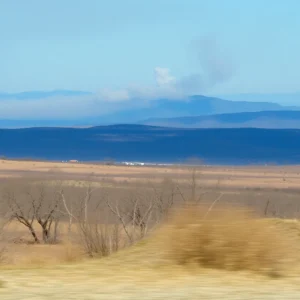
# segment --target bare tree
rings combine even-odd
[[[191,194],[190,201],[195,203],[199,203],[208,192],[204,190],[204,188],[203,184],[201,185],[198,184],[199,175],[201,176],[201,172],[199,173],[196,168],[193,168],[191,172],[191,181],[190,186]]]
[[[62,190],[58,192],[60,197],[65,211],[61,212],[65,215],[67,215],[68,219],[68,237],[70,237],[72,229],[73,222],[76,218],[73,214],[73,207],[72,203],[68,204],[64,194],[64,191]]]
[[[149,228],[149,223],[154,208],[155,202],[153,198],[147,198],[145,194],[141,197],[138,193],[131,195],[129,199],[124,199],[122,209],[118,200],[113,206],[111,202],[108,198],[106,201],[107,205],[113,214],[115,215],[122,225],[122,227],[131,245],[135,241],[136,235],[139,238],[143,238],[146,234]]]
[[[95,256],[106,256],[113,252],[118,250],[119,246],[119,237],[118,226],[114,226],[113,231],[108,225],[106,221],[103,217],[99,216],[100,214],[99,204],[91,208],[91,202],[93,193],[101,188],[98,187],[93,189],[90,183],[85,189],[85,194],[79,198],[75,205],[72,201],[68,201],[62,188],[59,192],[59,194],[63,207],[62,214],[68,217],[68,232],[70,237],[72,226],[74,222],[78,226],[81,242],[87,254],[92,257]]]
[[[36,243],[40,243],[40,241],[36,232],[33,226],[33,225],[35,218],[34,214],[32,211],[32,207],[25,208],[25,207],[20,205],[16,198],[14,192],[8,191],[6,191],[3,196],[7,201],[9,208],[11,212],[11,219],[15,219],[22,224],[27,227]]]
[[[9,222],[10,218],[9,213],[3,213],[5,214],[1,214],[0,225],[0,263],[1,263],[5,261],[5,256],[6,248],[5,244],[2,244],[2,243],[4,240],[4,233],[5,227]]]
[[[91,185],[89,184],[86,189],[86,191],[84,197],[79,198],[77,205],[78,206],[74,208],[73,203],[67,201],[64,192],[63,188],[58,193],[60,198],[63,205],[64,211],[62,211],[63,214],[68,216],[69,223],[68,228],[68,232],[71,233],[71,228],[74,220],[78,223],[80,222],[83,226],[88,223],[89,204],[91,200],[92,196],[92,194],[96,191],[100,189],[99,187],[97,188],[92,189]]]
[[[175,202],[176,196],[180,196],[183,201],[185,202],[186,200],[178,184],[176,184],[171,180],[164,179],[162,183],[160,188],[155,187],[155,185],[152,185],[152,189],[154,193],[155,201],[155,209],[156,215],[158,215],[156,222],[160,222],[168,213],[173,206]]]
[[[55,192],[52,199],[46,199],[45,186],[40,186],[38,195],[34,196],[32,192],[28,192],[28,196],[30,197],[31,201],[31,205],[33,209],[33,215],[36,219],[39,225],[41,226],[42,230],[43,241],[46,243],[49,243],[51,239],[51,233],[52,225],[54,225],[54,228],[52,240],[54,242],[57,237],[57,228],[59,220],[58,208],[59,204],[59,199]]]
[[[56,242],[57,236],[57,231],[58,223],[60,218],[60,214],[58,213],[59,199],[54,192],[53,196],[46,195],[45,186],[41,185],[35,192],[30,189],[25,193],[25,199],[19,200],[13,191],[7,190],[3,196],[6,200],[11,214],[11,218],[16,220],[28,228],[36,244],[41,242],[36,231],[34,227],[35,222],[40,225],[42,233],[42,239],[44,243]]]

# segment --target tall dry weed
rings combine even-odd
[[[292,259],[292,254],[296,252],[295,247],[295,242],[279,227],[265,219],[256,218],[247,211],[241,209],[229,207],[212,211],[207,215],[207,207],[192,205],[188,205],[175,211],[161,230],[159,234],[163,239],[163,247],[168,258],[179,264],[186,264],[195,263],[203,267],[233,270],[246,270],[267,272],[270,274],[277,274],[288,261]]]

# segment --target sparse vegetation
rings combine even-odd
[[[82,184],[76,184],[76,181],[61,181],[45,180],[41,181],[31,180],[16,180],[4,185],[2,189],[2,208],[9,212],[10,220],[15,221],[26,228],[32,237],[34,243],[40,244],[59,243],[72,245],[76,248],[81,247],[80,254],[92,257],[104,257],[132,245],[145,238],[169,218],[169,212],[178,207],[185,205],[180,214],[169,223],[167,238],[171,238],[172,251],[170,256],[179,263],[198,260],[199,265],[227,269],[255,269],[255,265],[263,267],[264,263],[258,260],[263,258],[257,253],[265,252],[270,261],[275,255],[269,251],[264,243],[254,256],[252,246],[261,239],[267,241],[266,236],[270,238],[269,242],[275,238],[270,227],[267,232],[262,230],[257,234],[252,233],[269,226],[263,218],[254,221],[247,215],[231,211],[231,215],[224,207],[232,207],[231,194],[222,188],[222,181],[217,179],[214,189],[207,189],[201,185],[202,176],[201,171],[194,169],[191,173],[190,179],[182,183],[166,176],[160,183],[132,184],[123,188],[119,192],[115,187],[119,186],[119,182],[112,182],[111,185],[93,183],[90,178],[86,180],[81,180]],[[257,215],[263,217],[280,217],[280,209],[269,195],[266,202],[257,203],[245,201],[246,207],[255,208]],[[206,207],[205,213],[197,207]],[[234,240],[238,235],[244,239]],[[196,239],[197,243],[193,244],[192,239]],[[177,226],[183,226],[179,231]],[[22,238],[17,241],[27,241]],[[281,247],[275,247],[278,252]],[[224,208],[221,214],[220,207]],[[247,228],[252,228],[250,233]],[[244,260],[240,255],[245,255]]]
[[[0,180],[1,202],[1,220],[5,220],[0,243],[0,249],[4,249],[0,262],[0,269],[35,269],[44,271],[57,268],[65,272],[70,272],[69,276],[85,276],[105,279],[114,281],[114,276],[132,276],[138,272],[144,272],[158,278],[166,269],[165,277],[185,274],[191,270],[205,274],[214,270],[252,272],[252,277],[262,273],[272,277],[290,275],[297,266],[300,225],[298,221],[298,190],[265,189],[259,186],[238,189],[229,185],[232,179],[229,169],[224,177],[212,176],[210,185],[204,184],[209,176],[202,168],[186,171],[187,176],[183,176],[182,168],[166,170],[159,168],[159,175],[147,177],[143,174],[143,168],[130,168],[130,172],[138,172],[143,180],[132,180],[129,175],[120,177],[97,176],[97,167],[93,166],[94,176],[80,176],[69,174],[60,168],[46,167],[54,172],[46,172],[40,176],[27,174],[25,179],[6,178]],[[4,292],[11,284],[4,276],[5,281]],[[285,174],[286,182],[289,182],[289,176]],[[95,260],[102,257],[101,263]]]

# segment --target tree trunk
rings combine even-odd
[[[40,243],[40,242],[32,226],[29,226],[29,229],[34,239],[35,243]]]
[[[42,231],[43,229],[43,239],[44,243],[48,243],[49,241],[50,236],[49,231],[48,229],[43,227]]]

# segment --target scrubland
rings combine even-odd
[[[299,257],[300,235],[298,187],[298,167],[267,167],[219,168],[215,167],[179,168],[124,167],[30,162],[19,162],[2,161],[1,165],[0,194],[1,215],[0,228],[0,299],[221,299],[300,299],[300,266]]]

